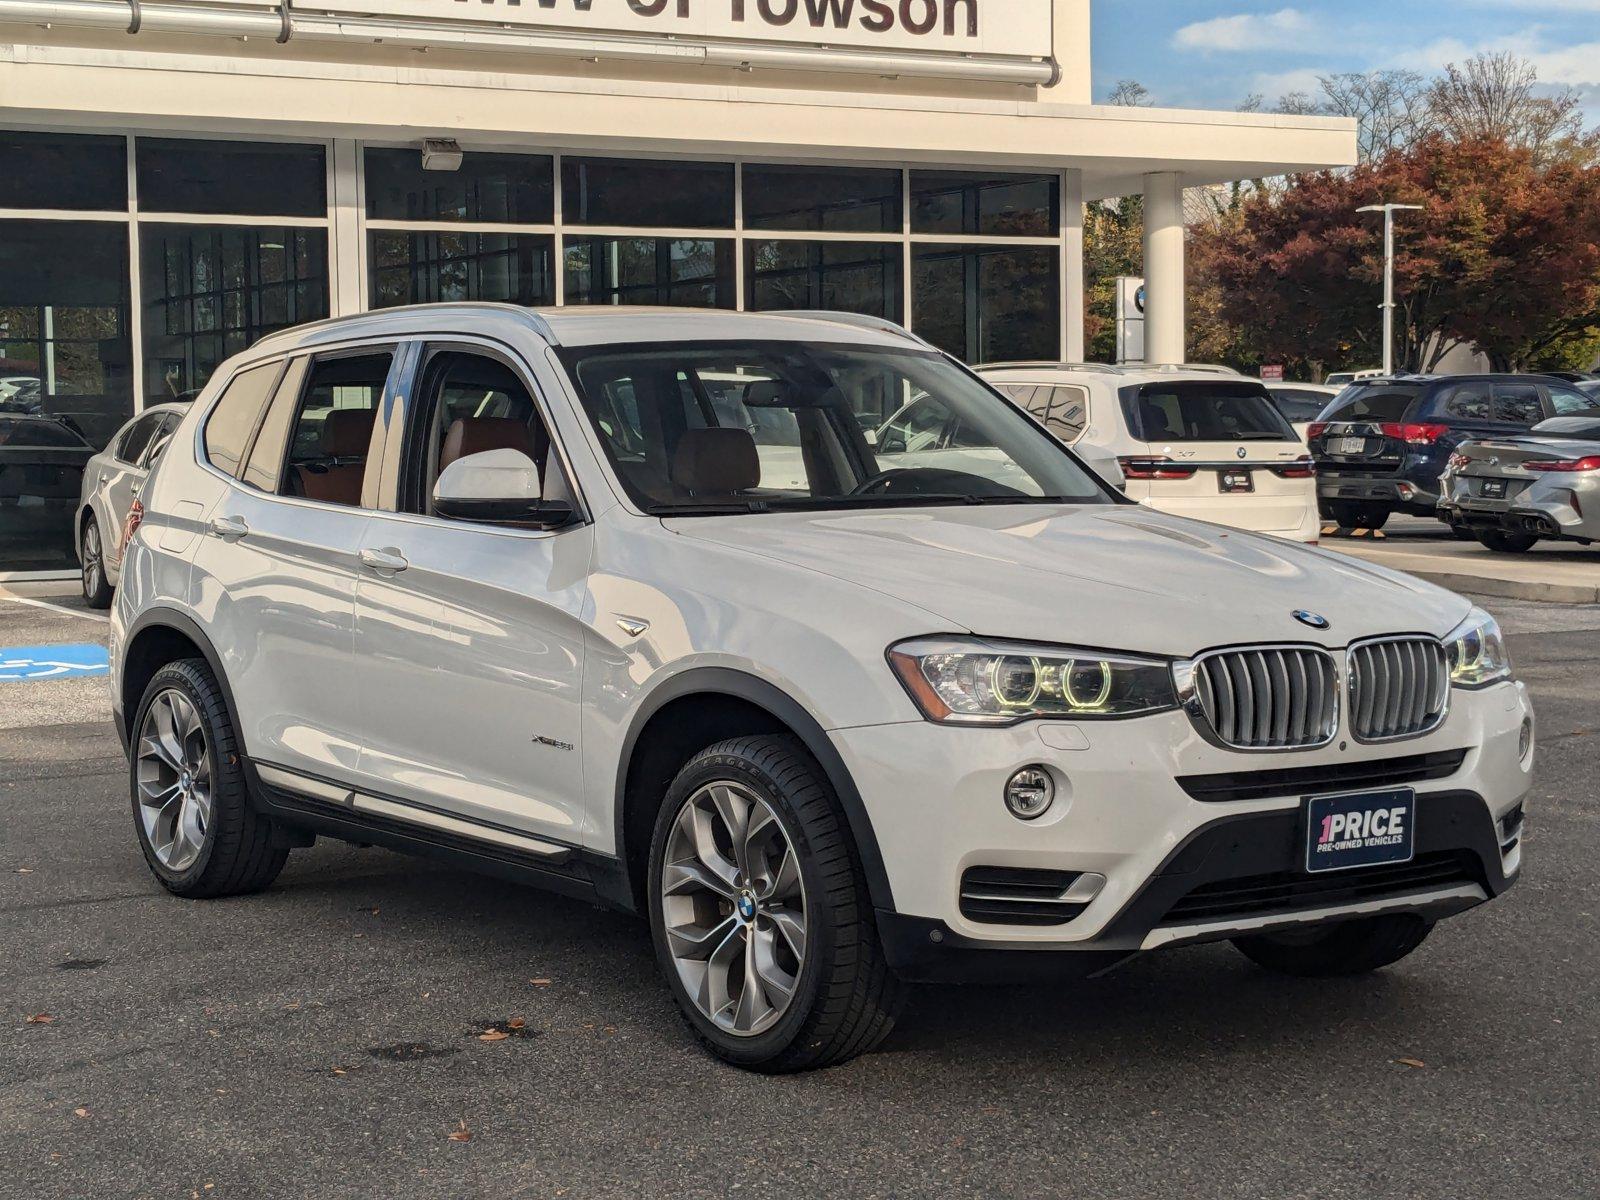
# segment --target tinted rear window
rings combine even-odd
[[[1600,440],[1600,408],[1593,415],[1580,416],[1557,417],[1542,422],[1533,427],[1532,433],[1548,436],[1557,436],[1565,438]]]
[[[1122,389],[1121,399],[1130,431],[1140,440],[1148,442],[1188,442],[1262,440],[1296,441],[1297,435],[1272,402],[1265,389],[1232,382],[1204,383],[1177,382],[1146,385]]]
[[[207,420],[204,436],[206,454],[212,465],[230,475],[237,475],[245,447],[280,374],[281,363],[273,362],[240,372],[230,383]]]
[[[1400,421],[1421,392],[1420,387],[1399,387],[1391,385],[1376,387],[1353,385],[1335,399],[1323,413],[1321,419],[1327,422],[1372,421]]]

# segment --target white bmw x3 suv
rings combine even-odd
[[[892,325],[844,317],[456,306],[391,310],[273,335],[223,366],[192,408],[136,505],[112,624],[115,718],[129,748],[134,826],[151,870],[175,894],[201,898],[261,889],[318,834],[442,857],[646,915],[665,978],[694,1033],[724,1060],[771,1072],[828,1065],[872,1048],[892,1027],[904,981],[1090,973],[1154,947],[1229,939],[1259,964],[1298,975],[1367,972],[1407,955],[1439,920],[1497,896],[1515,880],[1533,752],[1533,714],[1493,619],[1447,591],[1317,550],[1151,512],[1100,482],[1034,420],[954,361]],[[922,395],[961,421],[969,449],[957,466],[879,459],[865,432]]]

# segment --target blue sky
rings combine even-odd
[[[1136,78],[1152,91],[1158,105],[1233,109],[1251,92],[1261,92],[1270,104],[1287,91],[1314,91],[1318,74],[1404,66],[1428,73],[1483,50],[1516,50],[1536,63],[1542,82],[1573,85],[1585,94],[1592,120],[1600,121],[1600,0],[1235,0],[1094,0],[1095,99],[1101,102],[1118,79]]]

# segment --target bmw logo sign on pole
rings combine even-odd
[[[1318,614],[1304,610],[1297,610],[1292,614],[1295,620],[1311,628],[1321,631],[1329,630],[1331,622],[1326,618]]]

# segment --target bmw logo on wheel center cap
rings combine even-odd
[[[1304,610],[1297,610],[1292,614],[1295,620],[1311,628],[1322,631],[1328,630],[1332,623],[1326,618],[1318,614]]]
[[[756,911],[756,904],[752,894],[745,893],[740,895],[736,903],[737,909],[741,918],[748,921],[754,918]]]

